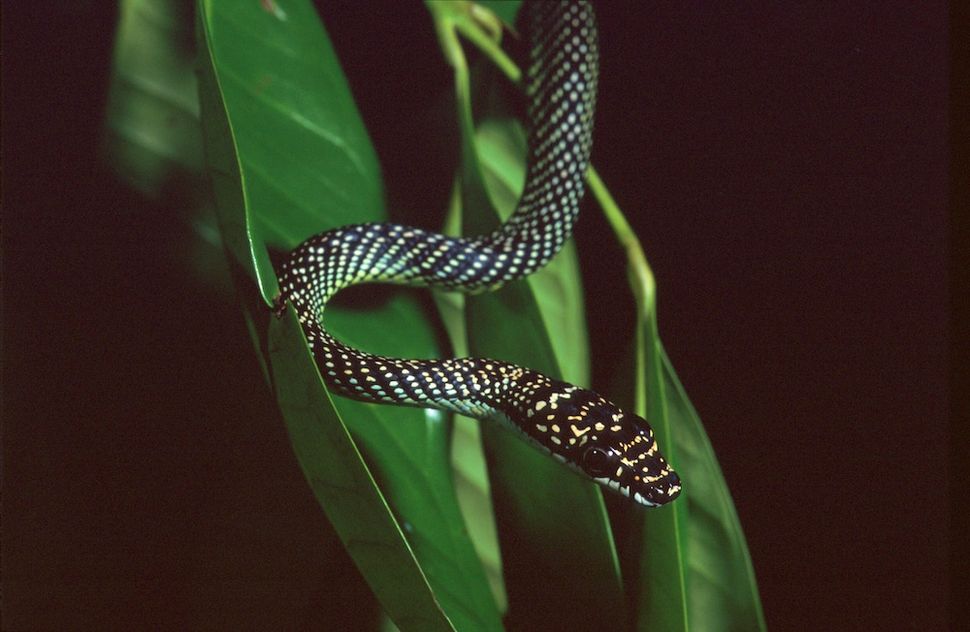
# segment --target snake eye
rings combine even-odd
[[[591,445],[583,454],[583,467],[590,475],[597,476],[605,474],[610,470],[610,456],[605,450]]]

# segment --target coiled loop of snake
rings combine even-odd
[[[367,353],[340,343],[323,328],[325,303],[339,290],[358,283],[376,282],[435,287],[465,292],[483,291],[526,276],[544,265],[561,249],[577,218],[590,153],[598,69],[598,46],[594,12],[587,2],[525,2],[522,10],[529,47],[526,87],[529,129],[526,180],[522,197],[513,215],[492,234],[471,238],[454,238],[412,227],[380,222],[347,226],[315,235],[296,248],[282,266],[280,307],[288,300],[294,307],[327,387],[341,395],[372,402],[436,408],[509,425],[551,456],[601,484],[644,505],[659,505],[674,499],[681,490],[679,478],[660,454],[653,432],[645,420],[625,412],[596,393],[503,361],[475,358],[457,358],[440,360],[387,358]]]

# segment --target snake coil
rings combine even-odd
[[[595,481],[648,507],[667,503],[681,492],[680,480],[661,455],[651,428],[643,418],[625,412],[594,392],[506,362],[476,358],[434,360],[389,358],[370,354],[340,343],[323,328],[323,315],[326,302],[341,289],[360,283],[377,282],[472,292],[493,289],[540,269],[558,252],[570,234],[578,214],[590,152],[598,69],[598,45],[594,14],[587,2],[527,2],[522,6],[529,47],[526,87],[529,129],[526,179],[523,194],[513,215],[492,234],[470,238],[454,238],[416,228],[386,223],[348,225],[311,237],[293,251],[281,268],[279,310],[289,301],[293,305],[327,387],[340,395],[372,402],[444,409],[484,420],[495,420],[523,433],[530,442]]]

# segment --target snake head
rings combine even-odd
[[[659,506],[671,501],[679,495],[682,488],[679,477],[660,453],[654,433],[645,420],[635,415],[624,413],[610,404],[618,412],[609,412],[608,422],[593,422],[594,429],[602,424],[606,429],[595,433],[583,448],[579,460],[580,468],[595,481],[632,499],[640,504],[648,506]]]
[[[641,505],[658,506],[674,500],[681,491],[680,479],[661,454],[654,433],[646,421],[639,416],[627,413],[594,392],[564,383],[554,383],[537,394],[526,413],[530,421],[525,428],[531,437],[552,452],[557,459],[578,470],[603,486],[630,498]]]

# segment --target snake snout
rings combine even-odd
[[[677,498],[683,489],[679,475],[674,470],[669,470],[665,475],[658,479],[650,482],[634,492],[633,496],[635,501],[648,506],[656,506],[666,504]]]

